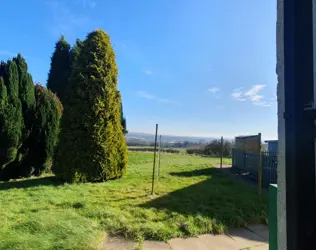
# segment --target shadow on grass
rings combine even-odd
[[[260,200],[254,189],[237,182],[229,176],[225,175],[220,169],[212,168],[207,169],[197,170],[189,172],[169,173],[174,176],[185,177],[200,176],[205,175],[210,177],[200,182],[172,192],[141,205],[142,207],[151,208],[155,208],[161,210],[166,210],[169,212],[174,212],[188,216],[198,216],[198,215],[212,219],[214,224],[222,224],[225,228],[238,227],[243,227],[251,224],[266,223],[267,219],[267,199]]]
[[[45,177],[30,179],[23,179],[15,181],[4,182],[0,182],[0,190],[7,190],[16,188],[18,189],[23,188],[27,188],[41,186],[56,186],[63,185],[64,183],[56,179],[56,177],[52,176],[47,176],[49,177]]]
[[[186,177],[203,176],[209,176],[216,175],[220,174],[218,170],[219,169],[211,168],[207,168],[205,169],[199,169],[191,171],[185,172],[172,172],[169,174],[173,176]]]

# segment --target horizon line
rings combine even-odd
[[[197,138],[206,139],[212,139],[221,138],[221,135],[180,135],[168,133],[159,133],[158,131],[158,135],[166,136],[181,137]],[[250,134],[239,134],[234,136],[230,136],[224,137],[226,136],[222,135],[224,139],[235,139],[235,137],[252,135]],[[147,132],[130,131],[127,133],[136,133],[150,135],[155,136],[155,133]],[[262,137],[262,142],[269,140],[278,140],[278,137],[273,137],[275,136],[268,137],[268,136],[266,137]]]

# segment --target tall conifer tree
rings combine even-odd
[[[121,104],[120,95],[117,89],[117,79],[118,71],[115,60],[115,55],[111,45],[109,36],[102,30],[96,30],[89,34],[84,42],[76,62],[72,70],[69,87],[66,97],[63,102],[64,108],[61,124],[60,140],[57,149],[53,166],[53,170],[57,176],[67,181],[75,182],[96,181],[102,181],[120,177],[125,173],[127,164],[127,149],[122,128],[120,106]]]
[[[51,65],[48,77],[47,88],[51,90],[54,93],[63,101],[64,93],[69,83],[69,76],[71,68],[70,51],[70,45],[62,35],[55,45],[55,50],[52,56],[51,61]]]

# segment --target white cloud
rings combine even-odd
[[[240,101],[246,101],[247,99],[243,97],[243,94],[242,89],[237,89],[233,90],[233,91],[231,95],[233,99]]]
[[[155,97],[151,95],[144,91],[138,91],[137,94],[138,96],[146,99],[155,99]]]
[[[253,102],[253,104],[258,106],[265,107],[271,107],[272,105],[272,104],[266,101],[260,101],[258,102]]]
[[[144,73],[147,75],[152,75],[153,73],[153,71],[146,69],[148,70],[144,70]]]
[[[136,91],[138,92],[136,94],[140,97],[145,99],[152,100],[163,103],[172,104],[178,104],[178,102],[171,100],[163,98],[158,97],[148,93],[145,91]]]
[[[217,93],[221,90],[220,89],[216,87],[211,87],[213,88],[210,88],[207,90],[213,94]]]
[[[213,96],[214,97],[218,99],[220,99],[220,98],[219,94],[221,90],[219,89],[221,88],[216,87],[212,87],[207,90],[207,91],[211,93]]]
[[[271,102],[268,102],[264,100],[264,96],[259,93],[267,86],[265,85],[253,85],[249,90],[245,91],[241,88],[233,90],[233,91],[231,95],[234,100],[241,101],[246,101],[248,100],[252,102],[252,104],[257,105],[255,106],[269,107],[272,105]]]

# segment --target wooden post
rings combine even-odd
[[[221,138],[221,144],[220,159],[220,168],[222,168],[223,156],[223,135]]]
[[[261,133],[259,133],[258,136],[258,195],[261,196],[262,194],[262,163],[261,146]]]
[[[158,177],[159,179],[160,171],[160,164],[161,156],[160,158],[161,148],[161,140],[162,136],[160,134],[159,142],[158,157]]]
[[[152,188],[151,195],[155,194],[154,193],[154,188],[155,176],[155,172],[156,156],[157,140],[158,124],[156,124],[155,138],[154,151],[153,169],[152,180]]]

